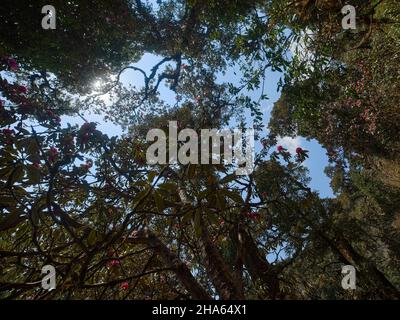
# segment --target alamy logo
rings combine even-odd
[[[342,28],[345,30],[353,29],[354,31],[356,28],[356,10],[354,6],[350,5],[346,5],[342,8],[341,12],[345,15],[342,19]]]
[[[46,265],[42,267],[42,276],[43,274],[45,275],[42,279],[41,284],[43,289],[50,291],[56,289],[56,271],[53,265]]]
[[[346,290],[350,290],[348,289],[355,290],[356,288],[356,269],[351,265],[346,265],[342,267],[342,269],[341,273],[345,275],[342,280],[341,284],[343,289]]]
[[[238,175],[248,175],[253,172],[254,152],[254,129],[249,129],[244,132],[238,129],[233,131],[226,129],[219,130],[215,129],[204,129],[200,130],[200,138],[195,130],[191,129],[183,129],[178,133],[177,121],[169,121],[168,142],[167,135],[162,129],[152,129],[147,133],[146,140],[154,143],[147,149],[146,156],[147,163],[151,165],[158,164],[199,164],[221,164],[222,157],[225,165],[235,164],[239,167],[234,171]],[[167,148],[168,150],[168,160],[167,157]]]
[[[54,6],[50,5],[46,5],[42,7],[41,12],[42,14],[46,14],[42,19],[41,24],[42,28],[46,30],[51,29],[56,29],[56,11]]]

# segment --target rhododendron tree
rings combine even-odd
[[[157,7],[141,0],[112,2],[53,2],[65,29],[47,33],[35,43],[42,30],[31,30],[30,21],[36,16],[24,5],[7,0],[1,10],[21,14],[11,17],[1,37],[0,106],[0,297],[10,299],[306,299],[314,298],[349,299],[399,299],[397,199],[400,193],[395,181],[388,184],[366,160],[369,156],[380,156],[388,162],[396,158],[396,141],[393,132],[398,124],[393,112],[396,82],[390,87],[383,84],[373,66],[379,65],[360,45],[362,65],[349,53],[337,56],[344,43],[332,31],[316,24],[322,3],[312,1],[304,8],[287,1],[159,1]],[[147,164],[147,132],[157,127],[168,133],[168,121],[177,121],[179,129],[223,129],[234,123],[241,127],[252,126],[255,130],[256,149],[253,172],[245,176],[235,175],[235,164]],[[304,162],[312,153],[299,146],[294,151],[277,144],[277,136],[287,134],[314,138],[327,148],[332,166],[327,169],[336,193],[336,198],[323,199],[309,187],[310,179]],[[275,105],[267,135],[261,108],[267,98],[264,93],[257,99],[251,94],[261,88],[267,69],[280,72],[285,81],[280,82],[281,98]],[[309,69],[297,59],[288,57],[289,43],[311,26],[316,40],[309,49],[314,49],[315,67]],[[122,125],[126,130],[120,136],[111,136],[89,117],[88,111],[98,111],[115,125]],[[357,268],[357,292],[346,291],[341,288],[341,267],[345,264]],[[53,265],[57,274],[57,288],[49,291],[40,287],[43,265]],[[122,86],[121,74],[130,70],[142,78],[141,87]],[[219,79],[233,66],[243,74],[235,84]],[[154,54],[158,62],[149,69],[136,64],[145,53]],[[335,5],[326,5],[322,18],[332,26],[337,13]],[[373,53],[380,52],[378,30],[374,30]],[[162,87],[178,99],[163,100],[160,93]],[[353,45],[366,35],[362,29],[350,39]],[[354,1],[360,11],[370,12],[371,6]],[[98,94],[110,94],[110,104],[101,100]],[[10,23],[16,19],[21,22],[12,33]],[[379,110],[377,92],[387,108]],[[92,88],[100,76],[101,88]],[[390,70],[395,74],[399,68],[392,63]],[[244,117],[248,112],[251,122]]]

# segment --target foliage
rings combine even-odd
[[[398,26],[384,19],[397,19],[399,7],[395,0],[368,5],[353,0],[363,19],[359,30],[351,34],[335,31],[341,12],[336,1],[159,1],[153,4],[137,1],[83,1],[55,2],[61,31],[45,33],[37,26],[32,30],[32,21],[40,21],[39,6],[5,2],[0,15],[10,14],[1,30],[0,117],[2,131],[0,135],[0,298],[12,299],[398,299],[400,294],[399,259],[399,179],[396,99],[398,95]],[[257,139],[264,146],[256,156],[254,173],[237,177],[229,165],[146,165],[146,134],[150,128],[167,128],[168,121],[177,120],[180,128],[204,129],[227,127],[233,120],[245,127],[243,115],[248,110],[254,119]],[[327,170],[336,194],[334,199],[323,199],[309,188],[308,172],[303,165],[309,152],[298,147],[294,155],[276,143],[276,136],[289,134],[315,138],[328,149],[331,163]],[[248,93],[262,87],[267,70],[282,72],[281,97],[274,107],[268,137],[263,134],[260,106],[267,97],[263,94],[259,101],[253,101]],[[84,111],[100,109],[114,122],[129,127],[125,136],[110,137],[84,115]],[[356,266],[358,278],[356,292],[344,291],[340,285],[343,264]],[[57,269],[57,289],[50,291],[40,288],[42,265],[52,264]],[[122,71],[134,71],[144,79],[141,87],[124,87],[120,81]],[[239,67],[244,77],[235,85],[217,79],[231,67]],[[147,73],[135,64],[146,53],[155,54],[160,61]],[[93,81],[102,78],[101,94],[111,94],[113,98],[109,106],[91,94]],[[309,34],[313,33],[304,44],[311,54],[301,58],[289,50]],[[159,88],[165,84],[176,96],[175,104],[162,101]],[[83,125],[63,125],[63,115],[84,118]],[[372,16],[373,31],[369,36],[366,17]]]

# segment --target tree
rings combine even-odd
[[[380,298],[399,299],[398,251],[399,235],[395,211],[399,190],[385,183],[356,156],[355,152],[376,153],[376,148],[363,149],[362,136],[353,136],[358,148],[348,145],[346,132],[333,141],[317,129],[331,119],[326,114],[341,114],[337,106],[346,88],[351,87],[350,72],[338,83],[343,64],[333,63],[325,70],[326,53],[317,52],[314,59],[319,62],[306,80],[300,76],[305,65],[286,56],[291,41],[312,22],[308,19],[289,21],[282,16],[286,2],[272,1],[160,1],[157,7],[138,0],[117,2],[111,9],[105,2],[69,2],[78,9],[69,14],[60,2],[59,14],[68,31],[56,37],[57,48],[40,53],[43,42],[31,43],[36,33],[23,38],[33,12],[23,7],[9,11],[28,17],[15,34],[19,42],[5,35],[2,45],[9,55],[2,57],[1,81],[0,192],[0,297],[12,299],[197,299]],[[256,138],[264,146],[256,156],[254,172],[247,176],[236,176],[231,165],[147,165],[145,156],[147,148],[146,134],[150,128],[167,128],[168,121],[177,120],[180,128],[202,129],[226,127],[231,121],[244,122],[243,113],[248,108],[255,118]],[[303,164],[309,153],[299,147],[294,155],[281,146],[276,147],[276,134],[297,131],[308,137],[314,137],[338,153],[333,157],[330,171],[338,196],[334,199],[322,199],[308,187],[308,174]],[[103,90],[114,95],[118,101],[105,111],[112,120],[130,127],[128,133],[120,137],[111,137],[97,129],[96,123],[85,120],[84,125],[61,125],[60,117],[65,114],[84,117],[80,111],[99,107],[97,96],[86,96],[94,78],[116,71],[116,77],[104,77]],[[245,91],[259,88],[268,68],[280,71],[286,76],[282,97],[275,107],[271,134],[265,137],[260,126],[260,102],[252,101]],[[340,267],[344,264],[354,264],[359,275],[359,289],[354,295],[340,289]],[[99,30],[88,37],[78,37],[89,57],[86,77],[79,77],[81,50],[65,50],[79,31]],[[244,76],[240,86],[218,82],[217,74],[235,63],[241,66]],[[49,263],[57,270],[57,289],[45,292],[39,285],[41,268]],[[142,88],[124,88],[119,81],[123,71],[129,69],[143,76]],[[159,55],[160,61],[147,73],[134,63],[146,52]],[[173,105],[161,100],[158,89],[165,84],[178,96]],[[99,19],[104,16],[116,19],[113,30]],[[53,52],[62,53],[62,64],[55,64]],[[345,124],[356,117],[356,113],[339,118]],[[325,108],[316,112],[311,108],[316,101]],[[128,14],[112,16],[126,7]],[[376,145],[381,146],[382,139],[376,138]],[[211,15],[207,7],[215,8]],[[79,95],[75,101],[70,94]]]

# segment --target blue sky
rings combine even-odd
[[[315,141],[309,141],[300,137],[291,138],[287,137],[283,137],[279,140],[279,144],[283,146],[293,153],[296,148],[300,146],[304,149],[309,150],[309,159],[306,160],[305,165],[309,170],[311,179],[310,187],[319,192],[321,197],[333,197],[332,191],[329,185],[329,179],[324,173],[324,169],[328,163],[328,159],[325,150]],[[267,126],[270,118],[270,114],[274,103],[280,97],[280,92],[277,92],[277,83],[281,75],[279,72],[273,72],[269,70],[266,74],[266,78],[264,92],[270,99],[263,102],[262,107],[264,125]],[[104,121],[102,115],[86,114],[87,120],[97,122],[100,130],[110,136],[122,134],[122,129],[118,126],[109,122]],[[139,87],[143,86],[143,78],[141,74],[132,70],[128,70],[121,75],[121,82],[127,86],[129,85]],[[161,58],[150,54],[145,54],[141,60],[134,65],[139,67],[148,73],[150,70]],[[227,81],[237,85],[240,80],[240,71],[237,69],[231,69],[224,75],[217,78],[217,82]],[[161,97],[166,101],[172,104],[175,103],[176,94],[161,84],[160,89]],[[261,93],[261,88],[252,92],[244,92],[257,101]],[[68,117],[63,117],[63,124],[67,122],[81,124],[83,121],[79,119]],[[247,121],[251,123],[250,111],[246,117]],[[256,145],[256,151],[260,149],[261,145]]]

